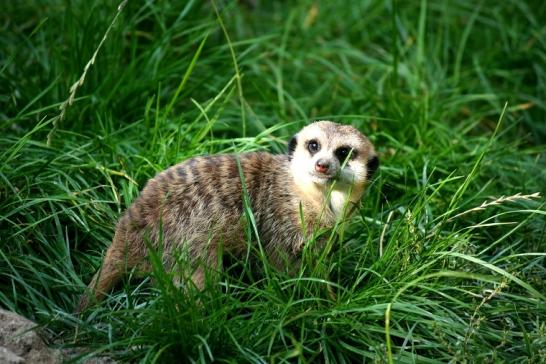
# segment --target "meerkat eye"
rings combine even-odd
[[[315,140],[313,139],[308,142],[307,147],[310,153],[314,154],[320,150],[320,144]]]
[[[336,156],[341,163],[345,162],[350,153],[351,157],[351,160],[355,158],[356,154],[356,152],[352,149],[348,147],[341,147],[337,149],[334,152]]]

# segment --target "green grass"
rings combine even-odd
[[[0,10],[0,306],[17,311],[44,326],[53,346],[82,348],[90,355],[106,354],[118,360],[153,362],[208,361],[229,362],[537,362],[546,362],[546,210],[545,206],[546,82],[546,8],[541,1],[429,1],[257,2],[255,9],[236,2],[129,2],[120,12],[111,1],[3,1]],[[80,293],[100,264],[101,256],[112,237],[117,218],[153,174],[193,155],[260,150],[282,153],[291,134],[314,118],[354,124],[374,141],[382,161],[381,171],[367,192],[362,209],[344,226],[337,227],[330,239],[331,254],[317,258],[310,249],[306,268],[294,278],[268,268],[261,276],[239,262],[227,267],[218,284],[188,295],[176,290],[158,263],[151,278],[129,279],[104,302],[79,317],[71,314]],[[65,103],[97,48],[98,52],[71,104]]]

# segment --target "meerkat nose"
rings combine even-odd
[[[316,171],[320,173],[327,173],[329,170],[330,166],[329,162],[323,159],[319,159],[316,163],[315,168]]]

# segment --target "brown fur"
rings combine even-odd
[[[135,269],[140,272],[150,272],[146,241],[150,241],[154,248],[158,248],[158,242],[162,241],[163,261],[167,269],[172,268],[173,258],[183,247],[193,267],[192,280],[199,289],[204,285],[204,266],[216,270],[218,261],[218,251],[220,243],[223,251],[241,257],[247,250],[243,204],[243,189],[237,161],[239,159],[253,214],[264,250],[271,262],[280,269],[285,268],[287,264],[297,267],[300,253],[308,235],[318,227],[332,227],[338,217],[329,206],[325,186],[309,186],[295,178],[291,169],[291,155],[275,155],[263,152],[234,155],[222,155],[203,157],[196,157],[171,167],[149,181],[136,201],[130,206],[119,220],[111,246],[107,250],[101,269],[95,274],[78,306],[78,311],[85,309],[91,301],[99,301],[120,279],[128,270]],[[369,176],[363,180],[355,181],[350,198],[351,202],[359,201]],[[375,155],[373,147],[364,136],[360,142],[367,148],[361,156],[364,162]],[[336,133],[335,126],[342,128],[339,124],[321,122],[310,125],[326,126],[326,133]],[[300,203],[303,210],[306,228],[302,227],[300,216]],[[360,133],[351,127],[343,126],[348,133]],[[294,153],[301,153],[301,140]]]

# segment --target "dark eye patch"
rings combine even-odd
[[[289,142],[288,147],[288,154],[290,158],[291,160],[291,158],[294,153],[297,146],[297,137],[298,136],[294,135]]]
[[[356,157],[356,151],[348,146],[344,146],[339,148],[334,151],[334,153],[336,157],[340,162],[340,163],[344,163],[349,156],[350,154],[350,160],[354,160]]]
[[[307,142],[307,148],[308,150],[311,154],[312,155],[319,151],[320,149],[320,145],[318,141],[314,139],[313,139]]]
[[[379,167],[380,162],[377,156],[373,156],[368,160],[367,167],[367,179],[370,180],[372,180],[371,179]]]

